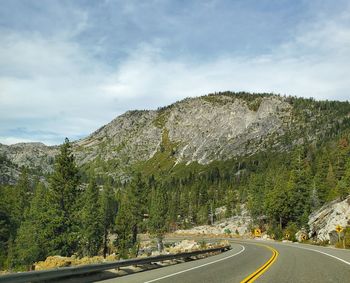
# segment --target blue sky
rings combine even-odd
[[[73,140],[85,136],[129,109],[154,109],[189,96],[197,96],[216,91],[230,90],[235,91],[271,92],[324,99],[350,100],[350,1],[249,0],[232,1],[165,1],[116,1],[112,0],[98,1],[31,0],[21,1],[1,1],[0,15],[0,143],[10,144],[18,142],[39,141],[49,144],[60,144],[66,136]]]

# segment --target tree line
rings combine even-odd
[[[164,192],[154,188],[149,192],[139,174],[126,188],[116,188],[108,183],[97,187],[95,175],[90,174],[88,184],[81,183],[81,173],[76,165],[69,140],[67,139],[60,148],[60,152],[56,159],[54,170],[47,183],[37,179],[31,180],[27,171],[23,170],[16,186],[0,186],[0,265],[1,269],[21,270],[25,269],[30,270],[35,262],[42,260],[51,255],[70,256],[74,254],[80,257],[86,256],[91,257],[99,254],[105,257],[115,248],[120,257],[124,258],[137,255],[139,242],[137,237],[140,232],[149,231],[160,240],[165,228],[166,201]],[[113,243],[109,243],[111,233],[117,233],[117,238]],[[149,209],[152,215],[147,224],[143,223]]]
[[[130,182],[123,184],[117,182],[103,181],[96,182],[99,176],[94,176],[93,172],[82,172],[76,165],[69,141],[64,142],[55,161],[54,171],[47,180],[32,180],[24,169],[16,186],[0,186],[0,265],[2,269],[30,269],[33,263],[52,255],[68,256],[75,254],[81,257],[85,256],[106,255],[114,251],[124,258],[137,255],[139,248],[138,234],[148,232],[157,240],[158,248],[162,250],[162,239],[165,232],[200,224],[211,224],[218,215],[214,213],[217,208],[224,208],[224,218],[240,214],[241,204],[245,204],[254,220],[256,225],[268,225],[270,232],[278,236],[285,227],[307,228],[308,214],[328,201],[338,198],[343,199],[349,194],[350,182],[350,155],[349,134],[343,134],[336,139],[319,144],[314,143],[295,146],[293,150],[282,152],[263,152],[250,157],[213,163],[166,178],[146,176],[136,172]],[[111,233],[117,237],[112,243],[109,242]],[[82,176],[88,180],[82,183]]]

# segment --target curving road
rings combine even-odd
[[[350,282],[350,251],[334,249],[332,248],[317,247],[309,245],[295,244],[270,243],[269,245],[275,248],[279,253],[278,259],[269,269],[269,270],[260,277],[256,282],[340,282]]]
[[[179,264],[111,279],[101,282],[129,282],[179,282],[183,283],[190,282],[267,282],[271,283],[275,282],[279,283],[284,282],[350,282],[350,251],[340,250],[329,248],[317,247],[309,245],[276,243],[277,242],[253,241],[239,241],[231,240],[232,249],[230,251],[203,259]]]

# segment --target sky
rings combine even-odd
[[[0,0],[0,143],[11,144],[22,142],[42,142],[48,145],[61,144],[66,136],[72,140],[83,138],[124,112],[135,109],[156,109],[184,98],[198,96],[219,91],[269,92],[328,100],[350,100],[350,0],[210,0],[150,0],[144,1],[124,0],[77,0],[73,1],[59,0]]]

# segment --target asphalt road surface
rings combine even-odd
[[[232,249],[230,251],[203,259],[178,264],[106,280],[99,282],[113,282],[117,283],[128,282],[179,282],[183,283],[190,282],[213,282],[217,283],[226,282],[267,282],[271,283],[304,282],[339,282],[350,283],[350,251],[319,247],[309,245],[295,244],[288,244],[264,241],[239,241],[231,240]]]

